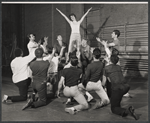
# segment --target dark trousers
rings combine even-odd
[[[110,99],[111,97],[111,91],[112,93],[111,86],[111,81],[110,83],[108,79],[107,78],[106,82],[107,94]]]
[[[33,104],[34,108],[35,108],[46,105],[47,103],[47,87],[46,82],[41,83],[43,82],[34,82],[32,83],[33,91],[37,93],[38,93],[38,97],[39,97],[38,101],[34,102]]]
[[[28,79],[21,81],[17,83],[14,84],[19,88],[19,94],[21,95],[17,96],[9,96],[9,100],[10,98],[12,102],[26,101],[27,99],[28,90],[30,83],[31,85],[31,80],[29,77]]]
[[[126,110],[125,108],[121,108],[121,103],[120,105],[123,95],[128,92],[130,88],[129,85],[125,84],[125,85],[118,89],[114,90],[112,88],[111,99],[110,101],[111,105],[111,109],[112,113],[123,116],[123,115]]]
[[[89,63],[90,65],[90,63],[92,61],[88,60],[88,58],[84,58],[86,59],[82,58],[82,54],[81,57],[82,69],[82,70],[84,74],[87,67]]]

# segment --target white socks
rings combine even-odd
[[[90,102],[93,98],[93,97],[90,93],[86,91],[85,94],[86,94],[88,98],[87,101]]]

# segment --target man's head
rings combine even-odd
[[[18,48],[16,48],[14,52],[15,57],[18,57],[23,56],[23,52],[22,49]]]
[[[77,66],[78,64],[78,59],[75,55],[73,58],[72,56],[70,61],[72,66]]]
[[[113,30],[112,35],[111,33],[112,38],[118,38],[120,35],[120,31],[118,30]]]
[[[119,57],[116,55],[111,55],[110,60],[113,64],[117,64],[119,60]]]
[[[73,52],[69,52],[69,60],[70,62],[71,58],[76,57],[76,53]]]
[[[93,51],[93,55],[95,59],[99,59],[101,56],[101,50],[99,48],[95,48]]]
[[[76,20],[76,15],[73,13],[72,12],[69,16],[69,19],[72,21]]]
[[[42,58],[43,54],[44,53],[43,48],[38,48],[35,50],[35,54],[36,58]]]
[[[84,38],[83,37],[81,44],[83,47],[87,45],[88,39]]]
[[[112,51],[112,55],[119,55],[119,51],[115,48],[113,48]]]
[[[46,47],[48,54],[52,54],[53,50],[53,47],[46,46]]]
[[[35,36],[37,35],[31,33],[27,35],[27,36],[29,40],[30,41],[34,41],[35,40]]]

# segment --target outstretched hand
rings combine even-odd
[[[101,41],[99,37],[96,37],[96,39],[98,42],[102,42]]]
[[[92,7],[88,10],[90,11],[92,8]]]
[[[53,54],[56,52],[56,48],[53,48],[53,52],[52,50]]]
[[[61,11],[57,8],[56,9],[57,11]]]
[[[62,49],[65,49],[67,47],[63,46],[62,45]]]

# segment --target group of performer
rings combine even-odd
[[[68,97],[66,104],[74,99],[79,104],[69,108],[65,108],[65,111],[71,114],[74,114],[80,111],[85,110],[93,110],[111,104],[111,109],[112,113],[125,117],[130,114],[132,116],[138,121],[139,118],[134,111],[133,105],[126,108],[122,108],[120,103],[124,94],[127,94],[130,88],[123,76],[121,68],[119,64],[119,46],[120,44],[118,38],[120,34],[120,30],[114,30],[111,35],[113,39],[114,39],[112,43],[102,40],[98,37],[95,39],[103,45],[106,53],[106,54],[102,61],[101,50],[100,48],[95,48],[92,52],[90,46],[88,43],[89,39],[83,38],[81,40],[80,29],[80,25],[85,17],[89,12],[92,8],[88,9],[88,11],[83,15],[79,21],[76,20],[75,14],[70,14],[69,18],[58,9],[56,9],[66,20],[70,25],[72,31],[70,37],[69,46],[64,42],[61,35],[57,35],[57,41],[52,48],[48,46],[48,37],[46,36],[42,38],[38,43],[35,40],[35,35],[31,34],[27,35],[29,42],[27,46],[29,53],[27,56],[23,56],[23,51],[19,48],[15,49],[14,53],[15,57],[12,61],[10,65],[13,73],[12,79],[14,84],[18,87],[19,91],[19,96],[12,96],[4,95],[3,100],[4,103],[24,101],[28,100],[26,105],[21,109],[24,110],[30,107],[31,108],[36,108],[42,106],[47,105],[47,89],[50,89],[55,96],[60,98],[60,96],[61,90],[64,96]],[[89,104],[93,97],[89,91],[95,91],[99,97],[99,99],[96,99],[96,102],[91,108]],[[32,84],[33,94],[28,94],[28,89],[31,83]]]

